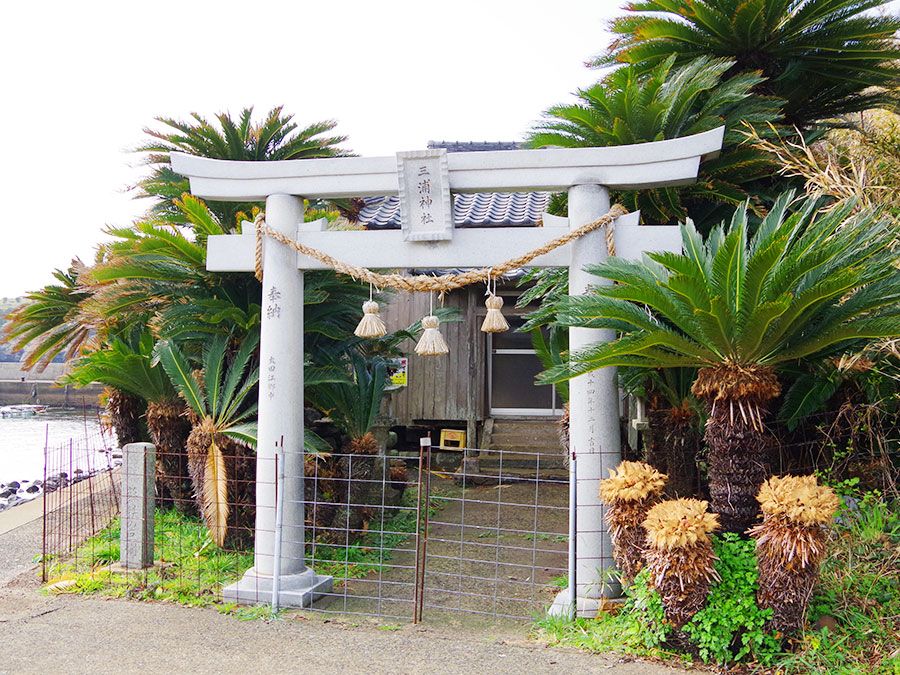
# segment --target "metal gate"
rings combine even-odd
[[[309,501],[307,523],[313,530],[307,561],[319,572],[335,576],[335,590],[317,602],[311,611],[418,622],[451,612],[527,621],[545,610],[565,582],[568,539],[568,477],[560,458],[538,453],[481,453],[480,461],[473,460],[479,451],[459,449],[453,454],[434,449],[425,438],[418,458],[407,458],[403,470],[398,460],[380,462],[380,474],[361,478],[353,463],[361,458],[345,455],[347,480],[366,480],[381,485],[381,504],[353,504],[350,484],[344,491],[348,496],[344,509],[358,508],[365,514],[364,533],[336,530],[332,524],[327,533],[315,531],[318,509],[334,509],[335,505]],[[390,504],[391,485],[398,485],[401,472],[406,472],[405,500],[397,504]],[[333,487],[335,478],[315,475],[309,477],[317,487],[311,493],[318,495]],[[376,558],[376,563],[355,564],[356,553]]]

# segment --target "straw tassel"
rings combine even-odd
[[[487,309],[487,313],[481,327],[481,332],[492,333],[504,332],[509,329],[509,325],[501,311],[503,304],[503,298],[492,293],[487,298],[485,302]]]
[[[362,306],[364,314],[357,327],[354,332],[357,337],[364,338],[375,338],[385,336],[387,331],[384,323],[379,316],[379,307],[378,303],[372,300],[368,300]]]
[[[432,356],[445,354],[450,352],[446,342],[438,329],[439,323],[439,318],[433,315],[427,315],[422,320],[422,324],[424,331],[418,343],[415,348],[415,352],[419,355],[424,356]]]

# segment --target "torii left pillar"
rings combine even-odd
[[[243,604],[268,603],[272,600],[274,565],[279,564],[279,606],[305,607],[333,589],[333,577],[317,575],[305,565],[304,514],[304,475],[303,318],[304,274],[297,269],[296,256],[292,249],[267,238],[263,241],[263,264],[259,403],[256,484],[256,508],[254,566],[236,583],[223,589],[223,599]],[[303,197],[276,193],[266,198],[266,219],[268,226],[294,239],[304,220]],[[282,520],[280,561],[274,561],[276,526],[276,454],[278,450],[279,460],[284,462],[283,470]]]

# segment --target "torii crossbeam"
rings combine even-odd
[[[441,152],[398,153],[398,157],[321,159],[268,162],[221,161],[172,153],[172,169],[190,179],[192,194],[202,198],[231,201],[265,201],[267,226],[346,263],[373,269],[485,267],[522,254],[605,214],[609,209],[609,189],[634,189],[688,184],[695,181],[701,159],[717,155],[722,144],[724,127],[692,136],[638,145],[603,148],[519,150],[448,154]],[[275,452],[282,441],[285,474],[279,605],[306,606],[331,589],[331,580],[306,567],[304,553],[303,418],[303,270],[322,269],[322,264],[269,239],[264,242],[263,284],[254,567],[237,583],[224,590],[224,598],[243,603],[267,602],[272,599],[275,541]],[[402,231],[324,231],[324,222],[304,223],[303,199],[377,196],[404,193],[403,180],[410,181],[410,166],[426,176],[430,170],[443,172],[445,212],[452,192],[568,191],[568,219],[547,217],[543,228],[504,227],[455,229],[418,230],[428,217],[408,204]],[[601,597],[615,596],[621,591],[605,572],[614,566],[610,537],[597,491],[598,483],[621,459],[616,368],[605,368],[573,379],[570,384],[570,450],[577,458],[574,512],[576,537],[575,590],[579,615],[594,615]],[[583,271],[585,265],[602,261],[607,255],[603,232],[596,231],[530,262],[534,267],[568,267],[570,294],[582,294],[588,285],[603,282]],[[617,218],[615,229],[617,256],[638,257],[642,251],[664,250],[681,251],[680,231],[674,226],[638,226],[639,213]],[[253,271],[255,236],[246,234],[209,237],[207,268],[214,271]],[[615,339],[614,331],[571,328],[570,349],[578,350],[595,342]]]

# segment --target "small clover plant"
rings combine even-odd
[[[763,630],[763,625],[771,615],[771,609],[760,609],[756,603],[758,573],[753,540],[741,540],[737,534],[729,533],[714,538],[714,549],[719,559],[715,566],[721,580],[712,586],[706,607],[696,614],[684,628],[698,648],[700,656],[704,661],[716,661],[722,663],[742,660],[749,656],[755,657],[760,663],[767,664],[779,651],[779,644],[774,635]]]

